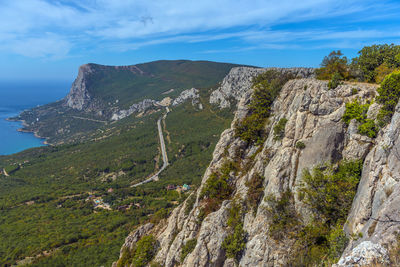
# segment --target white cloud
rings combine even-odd
[[[61,57],[67,55],[75,46],[78,51],[80,46],[87,47],[100,45],[114,49],[127,50],[149,45],[178,42],[203,42],[224,39],[235,38],[249,42],[250,47],[262,47],[254,46],[254,42],[264,41],[263,47],[279,48],[292,45],[281,42],[312,40],[325,40],[343,38],[362,38],[383,36],[389,34],[374,30],[341,31],[331,30],[326,31],[305,29],[297,31],[270,30],[275,26],[285,23],[293,23],[324,18],[330,18],[363,12],[377,5],[382,9],[383,3],[370,0],[280,0],[206,0],[198,1],[176,0],[160,0],[156,1],[140,0],[61,0],[57,1],[33,0],[4,0],[0,9],[0,49],[30,57]]]

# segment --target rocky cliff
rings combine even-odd
[[[221,108],[226,108],[231,106],[233,100],[237,102],[242,98],[243,94],[249,91],[251,87],[252,83],[252,78],[259,74],[264,72],[268,70],[278,70],[283,73],[292,73],[295,77],[300,78],[310,77],[314,76],[314,70],[311,68],[263,68],[241,67],[237,67],[232,69],[229,73],[223,80],[220,87],[217,90],[213,91],[210,97],[210,104],[217,104]]]
[[[272,238],[270,233],[271,223],[270,204],[265,196],[273,196],[280,197],[289,190],[294,193],[293,205],[302,222],[308,222],[311,212],[305,206],[297,193],[302,184],[303,170],[327,163],[336,163],[342,160],[363,160],[361,180],[343,229],[349,240],[337,266],[358,266],[367,265],[375,261],[389,264],[388,251],[397,243],[397,234],[400,224],[399,204],[400,198],[400,163],[399,139],[400,123],[400,106],[398,106],[390,124],[380,130],[377,137],[373,139],[358,133],[358,121],[352,120],[348,126],[342,119],[347,103],[357,99],[364,104],[374,99],[377,86],[369,84],[345,83],[332,90],[328,89],[327,82],[314,79],[312,69],[277,69],[282,72],[291,71],[298,77],[287,82],[272,105],[272,114],[265,126],[266,138],[262,144],[250,144],[240,139],[235,133],[235,126],[249,114],[249,104],[252,98],[251,81],[254,76],[267,70],[251,68],[234,68],[223,81],[221,87],[212,94],[210,101],[223,107],[229,106],[231,99],[239,100],[235,117],[230,128],[223,132],[213,154],[213,158],[204,175],[200,188],[182,204],[173,210],[168,219],[155,226],[147,224],[139,228],[129,235],[121,251],[121,256],[125,248],[131,248],[140,237],[150,234],[156,236],[158,249],[153,261],[165,266],[287,266],[294,242],[288,231],[278,240]],[[249,203],[251,199],[250,189],[255,176],[262,178],[261,188],[263,196],[254,208],[254,213],[249,207],[245,208],[241,224],[246,237],[243,249],[237,258],[229,257],[223,244],[232,231],[232,211],[236,203]],[[214,178],[215,174],[225,167],[226,162],[234,162],[240,165],[228,173],[230,182],[233,186],[233,193],[211,212],[204,213],[205,202],[203,188],[207,187],[207,181]],[[286,121],[281,138],[277,139],[275,128],[284,117]],[[373,103],[369,108],[367,116],[371,119],[375,119],[379,105]],[[187,242],[196,239],[194,247],[182,257]]]
[[[70,90],[69,94],[64,98],[65,105],[69,107],[74,109],[81,110],[85,108],[89,103],[91,99],[91,96],[87,89],[87,78],[93,71],[89,64],[85,64],[80,66],[77,77],[73,83]]]

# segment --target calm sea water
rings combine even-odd
[[[26,133],[18,132],[17,130],[22,127],[22,123],[7,121],[4,119],[17,115],[24,110],[40,105],[46,104],[61,99],[68,93],[72,81],[37,81],[27,82],[29,81],[8,82],[0,81],[0,155],[6,155],[15,153],[33,147],[42,146],[44,140],[37,138],[31,133]]]

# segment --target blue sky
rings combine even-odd
[[[377,1],[363,0],[251,0],[203,0],[199,1],[181,0],[58,0],[0,0],[0,80],[74,80],[79,65],[90,62],[109,65],[128,65],[162,59],[179,59],[208,60],[262,66],[277,66],[281,67],[300,66],[317,67],[323,56],[334,50],[341,49],[349,58],[354,57],[363,46],[378,43],[400,43],[400,1],[381,0]]]

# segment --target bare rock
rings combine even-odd
[[[378,244],[373,243],[369,241],[365,241],[360,243],[357,247],[354,248],[349,256],[343,257],[341,258],[336,266],[339,267],[344,266],[348,267],[355,266],[368,266],[373,263],[389,264],[389,259],[387,254],[387,250],[385,248]]]
[[[192,105],[194,105],[198,103],[199,101],[199,93],[198,89],[194,88],[193,88],[182,91],[181,93],[177,98],[173,100],[172,105],[172,106],[176,106],[181,104],[185,102],[190,99],[192,99]]]

